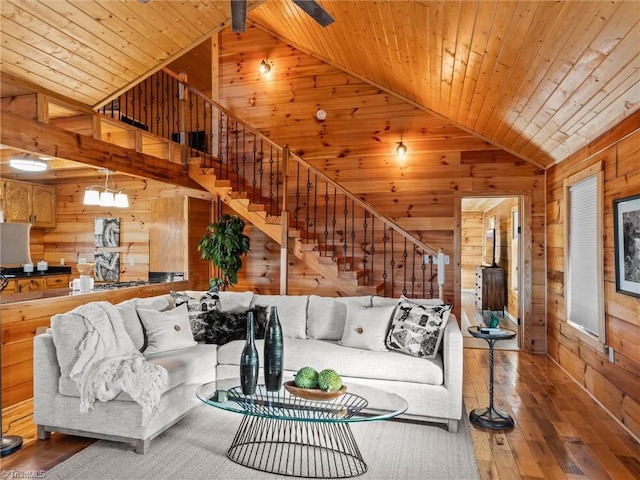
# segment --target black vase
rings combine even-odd
[[[246,395],[251,395],[255,393],[258,378],[259,364],[258,352],[255,345],[254,322],[254,315],[252,310],[247,313],[247,323],[246,342],[241,355],[240,364],[240,377],[242,392]]]
[[[269,321],[266,328],[264,344],[264,366],[265,386],[268,391],[279,391],[282,385],[283,373],[283,335],[277,312],[277,307],[272,306]]]

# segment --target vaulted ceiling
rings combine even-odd
[[[325,29],[319,26],[289,0],[248,1],[248,20],[292,45],[408,101],[524,159],[546,166],[562,160],[640,109],[640,5],[635,1],[400,1],[365,1],[319,0],[336,21]],[[13,78],[91,106],[98,106],[171,62],[230,24],[229,1],[133,0],[2,0],[0,31],[2,42],[0,70],[4,78]]]

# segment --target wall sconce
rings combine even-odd
[[[265,74],[270,72],[271,68],[271,66],[263,59],[260,65],[259,69],[260,73],[261,73]]]
[[[128,196],[120,191],[117,191],[108,187],[109,174],[112,172],[107,169],[103,169],[99,171],[106,174],[105,182],[104,186],[96,185],[89,187],[85,190],[83,201],[83,205],[95,205],[103,207],[112,207],[125,208],[129,207],[129,203]],[[101,191],[97,189],[103,189]]]
[[[48,165],[45,160],[39,159],[18,158],[14,159],[10,159],[9,163],[11,167],[22,171],[33,172],[40,172],[44,171],[48,169]]]
[[[407,147],[402,142],[399,142],[396,150],[399,157],[403,157],[406,155],[407,151]]]

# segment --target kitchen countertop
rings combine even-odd
[[[0,273],[4,274],[8,278],[21,278],[40,277],[54,275],[72,274],[70,266],[49,266],[47,270],[41,271],[37,271],[34,264],[34,272],[24,272],[23,268],[21,267],[0,268]]]

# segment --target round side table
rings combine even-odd
[[[506,413],[495,408],[493,399],[494,389],[494,346],[497,341],[513,339],[517,333],[513,330],[502,328],[500,333],[485,333],[481,331],[479,326],[473,326],[468,328],[469,333],[474,337],[483,339],[487,341],[489,345],[489,366],[490,370],[489,389],[489,406],[485,408],[478,408],[471,411],[469,417],[471,422],[479,426],[490,429],[499,430],[505,430],[514,427],[514,420]]]

